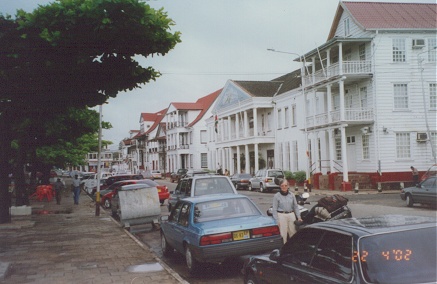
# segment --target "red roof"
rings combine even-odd
[[[168,108],[166,108],[154,114],[155,115],[154,124],[144,133],[149,133],[155,129],[157,127],[164,117],[166,113]]]
[[[220,89],[208,95],[197,100],[196,104],[198,104],[202,106],[201,111],[197,117],[187,126],[190,127],[197,123],[204,115],[208,110],[219,95],[221,93],[222,89]]]
[[[415,3],[398,3],[376,2],[340,2],[333,22],[328,40],[334,36],[336,30],[341,16],[344,10],[348,11],[354,19],[356,23],[366,30],[387,29],[437,29],[437,4]]]

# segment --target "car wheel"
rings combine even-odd
[[[406,197],[406,203],[408,207],[413,207],[413,202],[414,204],[412,196],[409,194],[407,194]]]
[[[109,199],[105,199],[104,202],[104,208],[108,209],[111,208],[111,203]]]
[[[185,256],[186,264],[190,273],[190,274],[194,274],[198,271],[200,264],[194,257],[191,250],[188,245],[187,245],[185,249]]]
[[[250,182],[248,186],[248,191],[252,191],[253,190],[252,185]]]
[[[265,186],[262,184],[260,184],[260,191],[261,193],[265,193],[266,191]]]
[[[255,280],[255,275],[254,277],[253,273],[248,273],[248,274],[245,278],[245,279],[244,283],[247,284],[256,284],[257,282]]]
[[[169,245],[163,233],[161,233],[161,247],[163,255],[166,257],[170,256],[173,252],[173,248]]]

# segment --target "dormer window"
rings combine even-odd
[[[346,19],[345,18],[343,22],[344,28],[344,36],[346,37],[350,35],[350,20],[351,19],[347,18]]]

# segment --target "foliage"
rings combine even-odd
[[[298,171],[293,173],[293,179],[294,179],[299,183],[303,183],[305,181],[306,177],[306,172],[304,171]]]
[[[289,180],[293,179],[293,173],[290,171],[284,171],[284,176],[286,180]]]
[[[48,163],[61,163],[68,160],[75,161],[83,152],[92,139],[90,135],[95,135],[97,124],[94,116],[83,109],[87,107],[92,107],[104,103],[109,97],[115,97],[121,91],[131,90],[159,77],[160,73],[150,66],[144,67],[137,62],[138,58],[146,58],[151,55],[166,55],[180,40],[180,32],[169,32],[174,23],[163,10],[155,10],[140,0],[58,0],[47,5],[41,5],[30,14],[20,9],[14,18],[0,15],[0,129],[2,135],[0,139],[0,168],[9,169],[11,161],[15,169],[14,173],[19,181],[18,186],[24,186],[23,165],[41,159]],[[10,197],[8,193],[8,171],[0,172],[0,223],[10,222],[9,215]]]

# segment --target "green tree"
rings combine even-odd
[[[26,162],[29,153],[24,149],[33,144],[36,139],[24,131],[35,121],[47,121],[48,116],[53,118],[71,107],[79,108],[96,106],[105,102],[109,97],[115,97],[121,91],[131,90],[159,77],[160,73],[150,66],[144,67],[139,64],[138,57],[146,58],[153,55],[166,55],[180,40],[180,32],[170,32],[174,23],[162,9],[155,10],[139,0],[58,0],[50,4],[41,6],[30,13],[18,10],[15,17],[0,15],[0,130],[2,134],[0,138],[0,169],[0,223],[9,222],[10,197],[8,193],[8,173],[10,173],[10,163],[13,157],[16,165]],[[68,124],[62,125],[74,134],[75,128]],[[50,141],[40,141],[37,145],[55,145]],[[52,128],[56,133],[60,128]],[[14,152],[20,155],[14,157]],[[81,136],[82,132],[76,135]]]

